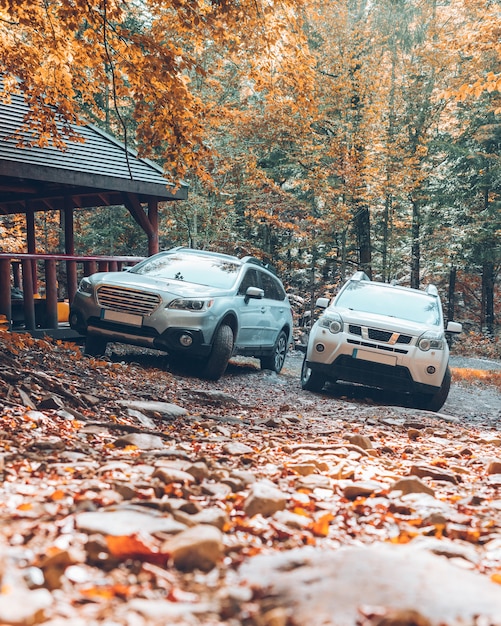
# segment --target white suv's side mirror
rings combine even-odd
[[[451,333],[461,333],[462,331],[462,325],[461,323],[449,321],[446,328],[446,332]]]
[[[318,298],[316,302],[316,307],[323,308],[325,308],[324,309],[328,307],[330,302],[329,298],[323,297],[319,298]]]

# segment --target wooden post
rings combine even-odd
[[[158,198],[151,198],[148,203],[148,218],[150,222],[152,229],[150,233],[148,233],[148,253],[150,256],[157,253],[159,249],[158,216]]]
[[[11,326],[12,315],[11,304],[11,290],[10,267],[11,261],[7,258],[2,258],[0,261],[0,314],[5,315]]]
[[[35,216],[34,211],[30,206],[28,201],[26,204],[26,221],[27,243],[27,252],[30,254],[36,254],[36,246],[35,223]],[[37,293],[38,289],[37,264],[35,260],[31,260],[32,284],[32,294]]]
[[[71,203],[71,198],[65,196],[64,201],[64,225],[65,247],[65,254],[74,256],[75,252],[74,247],[74,216],[73,207]],[[77,271],[76,262],[72,261],[66,262],[67,293],[70,304],[71,303],[77,290]]]
[[[45,260],[46,302],[46,310],[45,327],[54,329],[58,327],[58,303],[56,267],[56,261],[52,259],[47,259]]]
[[[24,310],[24,316],[25,326],[27,330],[35,330],[35,310],[33,294],[33,276],[32,272],[33,262],[29,259],[22,259],[22,280],[23,288]]]

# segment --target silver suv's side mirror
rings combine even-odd
[[[248,302],[250,298],[251,299],[262,299],[264,296],[264,290],[260,288],[252,286],[251,286],[247,288],[245,295],[245,302]]]
[[[455,333],[457,334],[462,332],[462,325],[461,323],[449,321],[445,330],[445,332],[451,333]]]

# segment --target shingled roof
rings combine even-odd
[[[187,198],[187,184],[181,184],[176,186],[165,178],[161,167],[147,159],[138,158],[136,152],[94,125],[72,126],[73,130],[84,139],[84,143],[67,141],[65,151],[52,146],[39,147],[29,145],[33,140],[27,130],[21,131],[28,107],[21,95],[12,95],[9,103],[0,102],[0,214],[24,213],[28,202],[32,211],[59,209],[64,198],[75,208],[87,207],[121,205],[125,194],[134,194],[138,202],[179,200]],[[16,132],[22,137],[21,148],[15,136]]]

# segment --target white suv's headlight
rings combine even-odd
[[[93,290],[93,286],[89,279],[87,277],[83,277],[79,284],[78,291],[85,294],[92,294]]]
[[[444,338],[442,334],[428,331],[421,335],[419,339],[417,344],[420,350],[424,351],[435,350],[444,350]]]
[[[319,320],[319,326],[324,328],[328,328],[331,333],[336,334],[343,331],[343,321],[340,315],[336,313],[329,312],[329,313],[323,315]]]
[[[214,301],[213,299],[184,299],[177,299],[173,301],[169,304],[167,308],[172,309],[183,310],[197,312],[205,311],[211,307]]]

